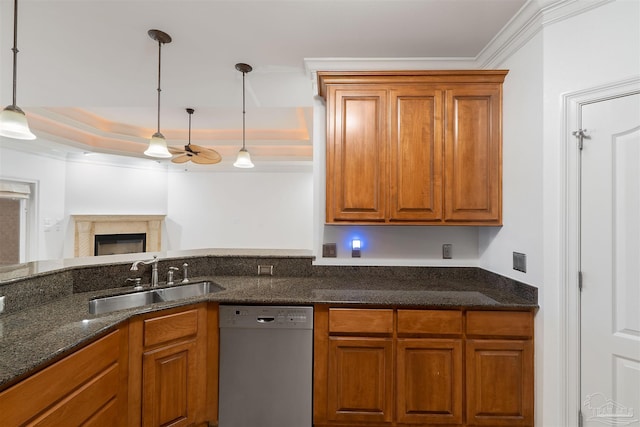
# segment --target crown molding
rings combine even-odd
[[[446,58],[431,57],[421,58],[304,58],[305,68],[315,87],[317,78],[316,71],[367,71],[376,70],[381,71],[431,69],[492,69],[501,68],[501,64],[514,54],[546,26],[568,19],[616,0],[529,0],[520,10],[487,45],[476,57]]]
[[[546,26],[565,20],[601,6],[616,0],[530,0],[521,9],[486,46],[475,59],[477,67],[483,69],[500,68],[504,62],[528,42]]]

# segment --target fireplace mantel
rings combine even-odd
[[[161,228],[166,215],[70,215],[75,223],[75,232],[74,255],[77,257],[93,256],[95,235],[108,234],[142,233],[146,233],[146,246],[147,252],[157,252],[162,250],[161,245]]]

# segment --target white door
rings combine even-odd
[[[623,425],[640,426],[640,93],[583,105],[582,110],[582,127],[587,130],[581,157],[581,184],[580,265],[583,281],[580,303],[581,317],[581,399],[584,426]]]

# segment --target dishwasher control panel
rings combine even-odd
[[[296,329],[313,329],[313,307],[303,306],[235,306],[221,305],[219,313],[220,315],[220,328],[273,328]]]

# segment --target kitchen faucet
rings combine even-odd
[[[158,287],[158,264],[159,260],[157,256],[153,256],[153,259],[149,260],[143,260],[135,261],[132,265],[130,269],[132,271],[137,271],[140,264],[147,265],[152,265],[151,283],[151,287]]]
[[[184,284],[189,282],[188,275],[188,265],[187,263],[183,263],[182,268],[183,266],[183,278],[181,283]]]

